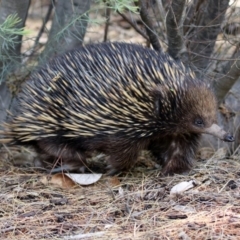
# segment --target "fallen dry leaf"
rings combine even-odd
[[[193,180],[190,181],[186,182],[188,181],[181,182],[176,185],[173,187],[172,188],[170,192],[170,196],[171,195],[183,192],[188,190],[196,186],[197,185],[195,181]]]
[[[40,180],[43,184],[48,185],[50,184],[57,185],[63,188],[70,188],[75,186],[76,184],[73,180],[66,175],[62,173],[57,173],[57,174],[50,176],[51,175],[45,176],[43,176]]]
[[[111,187],[115,187],[120,185],[121,184],[119,178],[116,176],[112,176],[114,177],[109,177],[107,178],[107,182]]]
[[[94,183],[98,181],[102,176],[102,174],[93,173],[89,174],[71,174],[73,173],[67,174],[68,173],[64,174],[69,177],[71,179],[76,183],[80,184],[81,185],[89,185]]]

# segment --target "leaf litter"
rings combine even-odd
[[[140,157],[139,161],[133,169],[113,177],[104,175],[90,185],[84,186],[77,184],[63,173],[51,175],[43,172],[37,171],[30,167],[17,167],[11,163],[3,149],[0,155],[1,162],[0,169],[0,185],[1,189],[0,198],[1,205],[0,210],[0,237],[6,239],[134,239],[239,239],[240,235],[240,161],[231,159],[223,159],[219,160],[211,158],[207,160],[198,161],[192,171],[187,175],[162,176],[160,169],[156,169],[150,155],[144,152]],[[172,188],[186,184],[182,190],[170,194]]]

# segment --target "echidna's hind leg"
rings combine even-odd
[[[170,145],[171,141],[171,139],[166,137],[161,139],[156,139],[153,141],[151,141],[147,149],[151,152],[154,158],[153,160],[158,164],[162,166],[163,166],[166,160],[166,154]]]
[[[46,138],[46,139],[39,140],[36,145],[36,149],[39,155],[40,161],[41,162],[46,162],[51,164],[52,166],[51,172],[70,171],[84,172],[85,171],[86,161],[86,157],[84,152],[77,151],[76,149],[72,149],[68,144],[62,143],[58,144],[51,140]]]
[[[137,160],[138,154],[137,152],[129,152],[126,154],[127,153],[115,154],[111,154],[108,159],[108,164],[107,168],[109,169],[108,174],[109,175],[113,175],[119,173],[120,171],[129,169],[135,164]]]
[[[109,155],[108,162],[108,166],[109,172],[108,170],[108,175],[113,175],[123,170],[125,170],[129,169],[136,163],[138,156],[139,152],[143,149],[143,144],[139,143],[134,143],[136,144],[128,144],[130,145],[124,144],[120,144],[112,146],[111,147],[108,154]]]
[[[183,173],[188,171],[191,169],[197,148],[199,137],[198,135],[192,134],[192,135],[177,137],[173,138],[168,147],[168,148],[164,154],[164,160],[162,172],[165,175],[172,175],[175,173]]]

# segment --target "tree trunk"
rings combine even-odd
[[[181,51],[183,47],[183,42],[182,23],[182,16],[184,11],[185,3],[186,5],[186,0],[174,0],[169,8],[168,13],[166,19],[167,32],[168,40],[168,53],[175,59],[179,59],[179,54]]]
[[[58,0],[55,9],[55,13],[52,25],[50,32],[48,41],[43,52],[42,57],[40,60],[40,63],[44,63],[46,59],[52,58],[57,55],[62,53],[68,50],[73,49],[81,45],[83,41],[88,21],[88,12],[90,8],[91,1],[79,0],[66,1],[64,0]]]
[[[11,71],[15,70],[18,65],[21,61],[21,57],[20,53],[21,49],[21,44],[22,36],[17,34],[15,41],[16,40],[15,44],[9,49],[2,49],[4,39],[0,39],[1,56],[0,57],[2,61],[0,63],[0,123],[4,121],[7,115],[6,109],[9,109],[12,98],[12,94],[8,89],[6,83],[4,81],[6,77]],[[16,27],[20,28],[24,27],[28,11],[30,0],[0,0],[0,25],[4,22],[9,15],[13,14],[17,14],[21,21]]]
[[[199,0],[194,2],[195,6],[194,17],[192,17],[192,22],[187,23],[193,25],[193,28],[190,28],[188,32],[186,37],[188,41],[187,48],[189,53],[189,61],[193,69],[198,76],[204,76],[207,70],[209,63],[211,54],[212,54],[217,37],[221,30],[220,26],[224,19],[226,11],[229,5],[229,0],[211,0],[205,1]],[[190,13],[194,10],[191,10],[190,12]]]

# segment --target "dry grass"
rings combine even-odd
[[[79,186],[69,189],[64,189],[51,185],[43,185],[39,179],[46,174],[23,168],[14,167],[3,152],[0,156],[1,163],[0,170],[0,186],[1,190],[0,199],[1,204],[0,211],[0,233],[1,239],[125,239],[234,239],[240,239],[240,161],[231,159],[218,160],[214,159],[198,162],[189,175],[176,175],[172,177],[162,177],[159,170],[154,169],[148,164],[139,163],[131,172],[126,172],[120,177],[109,177],[105,176],[96,184],[85,187]],[[170,195],[170,189],[179,182],[186,181],[195,179],[198,184],[195,188],[175,196]],[[142,160],[149,162],[145,155]]]

